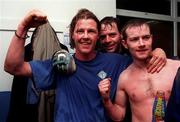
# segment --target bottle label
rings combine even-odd
[[[165,98],[165,92],[161,91],[157,91],[157,93],[155,97],[153,108],[153,121],[151,122],[163,121],[165,116],[166,103]]]

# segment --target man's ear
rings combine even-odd
[[[127,44],[128,43],[124,40],[121,40],[121,42],[124,47],[124,48],[128,49]]]

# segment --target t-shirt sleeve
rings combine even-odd
[[[32,70],[32,74],[33,76],[32,78],[36,88],[42,90],[47,90],[52,88],[50,87],[52,87],[54,83],[53,84],[54,78],[54,74],[53,70],[52,61],[50,60],[41,61],[35,60],[37,61],[33,61],[29,62]]]

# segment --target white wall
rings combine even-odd
[[[0,28],[13,28],[15,29],[17,24],[19,21],[28,11],[29,10],[38,8],[47,14],[50,21],[51,22],[55,25],[55,29],[60,30],[64,29],[65,26],[69,24],[73,16],[74,16],[78,9],[83,8],[88,8],[92,11],[97,15],[99,19],[107,15],[111,15],[115,16],[116,9],[115,0],[0,0],[1,10],[0,19],[4,22],[0,24]]]
[[[116,1],[114,0],[0,0],[0,91],[10,91],[11,89],[12,80],[12,76],[5,72],[4,73],[3,66],[4,60],[7,49],[11,38],[15,31],[11,31],[16,29],[18,23],[27,12],[32,9],[39,9],[46,13],[51,24],[56,31],[63,31],[61,32],[67,31],[67,27],[69,24],[72,18],[76,13],[78,9],[83,8],[87,8],[95,13],[99,19],[101,19],[105,16],[116,16]],[[57,35],[63,43],[63,38],[62,40],[63,35],[61,33]]]

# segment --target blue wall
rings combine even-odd
[[[0,92],[0,122],[6,122],[6,120],[9,108],[10,98],[10,93],[12,92]]]

